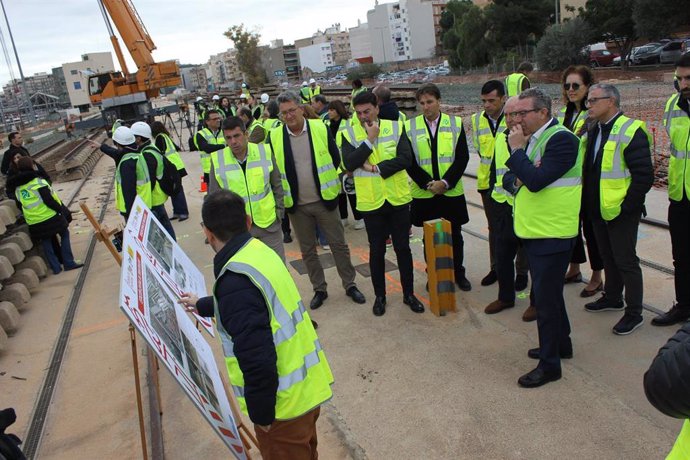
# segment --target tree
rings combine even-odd
[[[462,67],[479,66],[488,63],[490,52],[494,47],[494,43],[486,38],[487,23],[485,15],[481,9],[468,0],[450,0],[447,5],[441,21],[443,47],[448,53],[450,66],[455,69]]]
[[[539,68],[543,70],[562,70],[573,64],[585,64],[587,60],[585,55],[582,53],[582,49],[590,43],[592,35],[592,31],[589,25],[580,18],[576,18],[560,24],[556,24],[549,27],[537,44],[536,53],[536,57]]]
[[[347,75],[348,80],[352,81],[356,79],[372,79],[377,77],[382,71],[382,69],[379,65],[371,63],[366,63],[358,66],[349,71]]]
[[[540,38],[549,24],[549,18],[553,11],[553,2],[549,0],[494,0],[484,9],[491,36],[504,50],[527,45],[532,34],[536,40]]]
[[[579,8],[579,16],[592,27],[595,39],[614,42],[621,57],[621,62],[624,68],[627,68],[627,60],[634,42],[638,37],[634,21],[632,16],[634,4],[637,0],[586,0],[585,9]]]
[[[223,34],[233,42],[237,53],[237,61],[240,71],[244,74],[247,81],[251,87],[259,87],[265,84],[266,80],[265,70],[261,67],[261,61],[258,46],[260,35],[257,33],[245,30],[244,24],[240,24],[231,27]]]
[[[676,30],[681,25],[690,23],[690,9],[681,2],[676,2],[652,0],[635,0],[632,13],[636,31],[638,36],[652,39],[656,39],[665,37]]]

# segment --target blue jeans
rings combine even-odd
[[[171,200],[173,212],[173,216],[189,216],[188,206],[186,200],[183,188],[181,187],[179,192],[175,196],[171,196]]]
[[[176,236],[173,228],[168,216],[164,205],[160,205],[156,206],[152,206],[151,210],[153,214],[159,221],[164,228],[172,238],[176,241]]]
[[[66,269],[73,268],[77,265],[74,259],[71,248],[69,230],[65,228],[65,231],[60,234],[60,250],[64,266]],[[48,264],[55,275],[59,273],[63,270],[54,249],[53,246],[52,238],[48,238],[41,240],[43,248]]]

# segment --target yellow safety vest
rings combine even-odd
[[[151,182],[147,165],[145,160],[141,154],[136,152],[129,152],[123,156],[117,166],[115,179],[116,191],[116,206],[119,212],[124,213],[126,212],[124,197],[121,184],[121,173],[120,169],[122,164],[126,161],[136,161],[136,195],[140,197],[148,207],[152,207],[152,195]]]
[[[322,94],[321,93],[321,88],[318,84],[316,87],[312,89],[313,88],[309,87],[310,96],[310,100],[313,100],[314,96]]]
[[[251,136],[252,133],[257,126],[263,128],[263,126],[261,122],[257,120],[253,120],[249,127],[247,128],[248,134],[248,136]],[[264,141],[266,137],[266,132],[264,132]]]
[[[163,153],[165,157],[173,163],[178,171],[185,169],[185,165],[179,153],[175,148],[175,146],[172,140],[166,133],[161,133],[156,137],[161,136],[164,140],[166,145],[166,149]]]
[[[671,451],[666,458],[666,460],[686,460],[690,458],[690,420],[685,419],[681,431],[678,436]]]
[[[377,210],[387,201],[394,206],[403,206],[411,201],[410,187],[406,171],[402,170],[385,179],[378,173],[370,173],[361,168],[357,168],[353,173],[357,200],[356,209],[364,212]],[[370,164],[375,165],[383,161],[396,157],[398,145],[403,127],[402,122],[379,119],[379,134],[372,152],[368,158]],[[356,148],[367,138],[366,132],[360,123],[347,123],[341,137]]]
[[[603,147],[600,181],[600,209],[603,220],[611,221],[620,215],[622,205],[632,180],[631,175],[625,160],[624,151],[628,146],[637,130],[642,129],[647,136],[651,147],[651,138],[644,122],[621,115],[616,119],[606,143]],[[586,153],[588,136],[585,132],[580,141],[580,156],[584,157]]]
[[[163,157],[162,153],[152,144],[147,144],[142,150],[142,156],[146,155],[150,155],[154,157],[156,161],[156,181],[152,188],[152,206],[158,206],[163,204],[168,200],[168,196],[162,189],[159,182],[162,179],[164,170]]]
[[[477,172],[477,190],[487,190],[491,187],[490,180],[491,165],[494,157],[494,148],[495,138],[492,132],[490,122],[484,115],[486,111],[482,111],[474,114],[471,119],[474,145],[478,152],[480,159],[480,163]],[[505,118],[501,116],[501,121],[497,127],[496,132],[506,128]]]
[[[560,178],[538,192],[532,192],[525,186],[520,187],[514,199],[514,228],[516,236],[523,239],[559,238],[573,238],[578,234],[582,187],[582,167],[583,159],[582,152],[578,151],[576,164]],[[562,125],[558,124],[547,129],[542,134],[530,154],[529,158],[532,163],[540,161],[544,155],[548,140],[555,134],[562,131],[574,135]]]
[[[207,127],[198,132],[194,138],[194,143],[200,155],[200,161],[204,175],[210,173],[211,159],[210,160],[211,154],[204,152],[199,149],[198,136],[202,136],[208,144],[219,145],[227,145],[221,129],[215,135]]]
[[[311,90],[308,86],[306,87],[301,87],[300,92],[301,100],[303,104],[309,104],[311,101]]]
[[[308,313],[303,304],[296,286],[284,263],[274,251],[257,239],[251,238],[224,266],[216,281],[227,271],[247,276],[261,292],[266,301],[277,358],[278,386],[276,395],[275,416],[276,420],[288,420],[297,418],[329,400],[332,396],[331,386],[334,381],[329,365]],[[245,393],[245,384],[242,370],[236,357],[232,338],[222,325],[214,284],[214,306],[217,329],[225,357],[225,362],[233,392],[243,412],[248,415]]]
[[[587,110],[581,110],[577,115],[574,121],[573,125],[572,132],[577,135],[584,123],[587,117]],[[561,108],[556,116],[558,122],[562,125],[564,125],[567,106]]]
[[[513,73],[508,75],[505,79],[506,92],[507,97],[517,96],[522,90],[523,81],[528,78],[524,74],[520,73]]]
[[[507,142],[507,135],[505,130],[497,132],[494,145],[494,154],[496,173],[496,178],[491,195],[494,200],[499,203],[508,203],[512,208],[514,200],[514,196],[503,188],[503,177],[508,170],[506,163],[510,157],[510,153]]]
[[[273,129],[282,126],[282,122],[278,119],[277,119],[267,118],[269,119],[265,119],[261,122],[266,134],[266,135],[263,142],[268,143],[269,138],[268,133]]]
[[[455,149],[462,133],[462,121],[460,117],[441,113],[436,138],[432,140],[436,143],[439,175],[441,179],[455,160]],[[405,125],[406,131],[411,143],[416,162],[419,166],[433,178],[432,155],[431,145],[432,139],[422,115],[418,116],[407,121]],[[410,186],[412,198],[419,199],[426,199],[434,197],[433,193],[425,189],[421,189],[413,180]],[[445,196],[454,197],[459,196],[464,193],[462,180],[460,178],[454,188],[446,191]]]
[[[312,146],[312,157],[317,168],[318,186],[322,200],[329,201],[336,199],[340,192],[338,174],[329,151],[328,140],[328,129],[319,119],[304,119],[307,124]],[[285,171],[285,159],[283,142],[284,138],[284,126],[279,126],[270,131],[270,142],[281,176],[284,193],[284,204],[287,209],[291,208],[294,204],[289,183]]]
[[[58,213],[46,205],[40,195],[39,189],[43,187],[48,187],[53,198],[60,204],[62,204],[56,193],[52,189],[49,183],[44,179],[37,177],[27,183],[20,186],[15,190],[15,196],[20,203],[25,220],[28,225],[34,225],[46,221]]]
[[[249,143],[244,171],[229,147],[212,156],[213,171],[217,181],[223,189],[230,190],[244,198],[247,214],[251,216],[254,224],[261,228],[267,228],[277,220],[275,199],[270,182],[270,175],[273,170],[270,145]]]
[[[669,98],[666,104],[663,121],[670,140],[670,154],[668,170],[668,190],[669,198],[674,201],[681,201],[685,192],[685,199],[690,199],[690,116],[677,105],[680,98],[680,94],[675,94]]]

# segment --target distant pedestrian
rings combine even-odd
[[[518,67],[516,72],[508,75],[505,80],[506,92],[508,97],[516,96],[521,92],[531,87],[529,78],[529,74],[533,71],[533,65],[528,62],[522,62]]]
[[[29,152],[23,145],[23,138],[21,134],[16,131],[12,131],[8,136],[10,146],[4,154],[1,165],[0,170],[1,174],[7,175],[9,170],[10,164],[16,152],[24,156],[30,156]]]

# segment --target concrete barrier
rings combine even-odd
[[[4,300],[3,302],[0,302],[0,328],[4,330],[6,333],[11,334],[15,332],[18,328],[20,319],[19,313],[13,304]]]
[[[16,220],[16,216],[10,208],[6,206],[0,206],[0,221],[6,226],[13,224]]]
[[[17,265],[17,270],[27,268],[33,270],[39,278],[44,278],[48,273],[48,268],[46,263],[41,256],[28,256],[24,261]]]
[[[2,243],[13,243],[18,244],[21,250],[25,252],[29,250],[33,247],[33,243],[28,233],[22,232],[17,232],[11,235],[10,235],[3,239]]]
[[[4,286],[2,290],[0,290],[0,301],[6,301],[10,302],[21,312],[25,307],[26,302],[30,300],[31,296],[27,288],[22,284],[17,283]]]
[[[13,265],[16,265],[23,261],[25,257],[24,253],[21,248],[17,243],[4,243],[0,245],[0,254],[10,260]]]
[[[39,278],[37,274],[32,269],[28,268],[21,269],[17,269],[14,275],[5,283],[8,284],[19,283],[24,285],[29,291],[35,290],[39,285]]]
[[[13,211],[15,215],[19,215],[20,211],[15,201],[11,199],[2,199],[4,200],[0,200],[0,206],[7,206]]]
[[[14,268],[12,264],[8,258],[4,256],[0,255],[0,280],[4,280],[9,278],[14,272]]]

